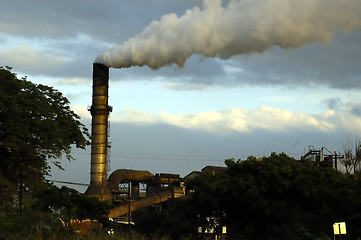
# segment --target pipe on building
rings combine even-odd
[[[109,146],[108,143],[108,117],[113,108],[108,105],[109,72],[109,68],[105,65],[94,63],[93,66],[93,87],[92,104],[90,108],[90,112],[92,116],[92,130],[91,153],[91,161],[90,184],[85,193],[87,195],[99,197],[100,200],[110,201],[113,199],[110,191],[106,184],[107,174],[107,155]]]
[[[110,190],[117,190],[118,187],[120,183],[129,182],[148,182],[154,175],[148,171],[137,170],[123,169],[119,169],[110,174],[110,175],[108,179],[108,183]]]
[[[173,197],[173,191],[169,190],[166,190],[154,195],[138,200],[129,202],[129,203],[121,205],[117,207],[110,210],[108,216],[110,218],[114,218],[126,215],[127,214],[137,210],[143,208],[156,204],[163,202]]]

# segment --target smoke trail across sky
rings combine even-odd
[[[203,0],[202,8],[196,7],[186,11],[184,15],[179,17],[174,13],[165,15],[158,21],[154,21],[139,34],[120,45],[105,51],[96,58],[95,62],[104,64],[114,68],[123,68],[146,65],[153,69],[158,69],[163,66],[171,64],[176,64],[181,67],[192,54],[199,54],[205,57],[218,57],[222,59],[227,59],[233,56],[255,52],[262,52],[274,46],[278,46],[285,49],[292,48],[298,48],[308,43],[319,42],[326,44],[331,40],[334,35],[340,32],[344,34],[355,31],[361,30],[361,0],[231,0],[227,5],[223,5],[221,0]]]

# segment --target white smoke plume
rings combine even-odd
[[[231,0],[225,7],[220,0],[203,0],[202,8],[196,7],[186,11],[184,15],[179,17],[174,13],[165,15],[158,21],[154,21],[140,33],[122,44],[104,52],[96,58],[95,62],[104,64],[114,68],[122,68],[146,65],[153,69],[174,63],[181,67],[192,54],[199,54],[205,57],[218,57],[222,59],[227,59],[235,55],[246,54],[254,52],[262,52],[274,46],[278,46],[285,49],[292,48],[298,48],[306,44],[316,42],[327,44],[335,34],[340,33],[346,34],[350,32],[361,30],[361,0]]]

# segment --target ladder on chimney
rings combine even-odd
[[[107,140],[107,150],[106,169],[107,175],[110,171],[110,157],[111,149],[110,151],[111,147],[111,142],[108,141],[108,138]],[[107,135],[109,139],[110,133],[110,120],[108,120]]]

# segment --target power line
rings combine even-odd
[[[109,154],[111,158],[130,158],[136,160],[156,160],[177,161],[187,161],[208,162],[218,162],[223,161],[228,158],[224,158],[215,159],[214,156],[198,155],[191,155],[169,154],[153,153],[131,152],[125,152],[113,151]],[[85,155],[90,155],[89,153],[83,152],[73,151],[76,153],[74,154]]]
[[[74,185],[85,186],[89,186],[89,184],[83,183],[79,183],[64,181],[54,180],[48,179],[46,180],[52,182],[56,183],[60,183]]]

